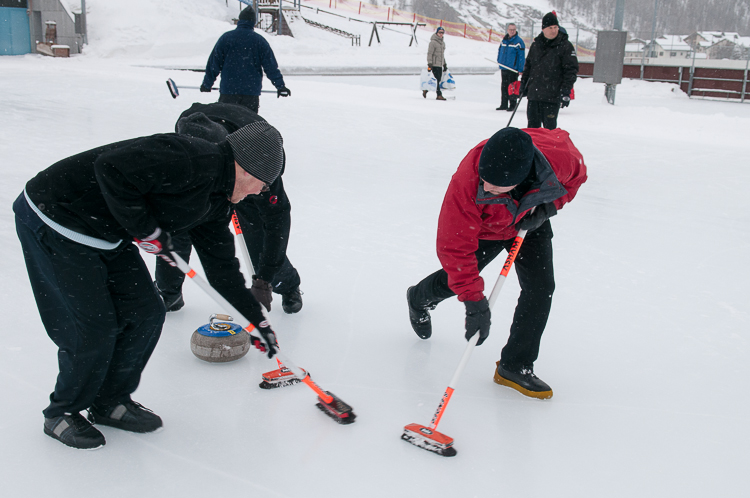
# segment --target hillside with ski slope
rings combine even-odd
[[[535,372],[555,390],[552,400],[532,400],[492,382],[493,371],[507,337],[520,290],[513,270],[493,310],[491,336],[473,352],[438,429],[454,439],[458,455],[446,459],[400,440],[405,424],[429,424],[464,350],[464,305],[450,298],[433,311],[433,338],[421,341],[410,328],[404,291],[440,266],[435,250],[437,221],[445,191],[460,161],[472,147],[509,123],[511,113],[494,111],[500,100],[500,75],[456,75],[457,88],[446,102],[422,98],[416,75],[384,76],[370,72],[379,67],[423,68],[429,35],[420,33],[419,45],[410,47],[405,35],[385,31],[380,45],[351,47],[348,39],[310,29],[293,38],[266,35],[282,68],[369,67],[367,76],[284,75],[291,98],[262,94],[259,113],[282,133],[287,160],[284,182],[293,207],[288,256],[301,274],[304,306],[298,315],[285,315],[276,299],[268,317],[286,354],[311,374],[316,382],[353,406],[357,422],[339,426],[316,408],[316,395],[303,384],[269,391],[258,388],[262,374],[277,365],[254,350],[236,362],[210,365],[191,354],[190,337],[212,314],[223,311],[192,282],[184,284],[185,308],[167,316],[161,337],[133,398],[163,417],[163,431],[138,435],[104,427],[107,445],[93,453],[67,448],[43,433],[43,413],[57,374],[57,350],[44,331],[32,294],[10,207],[29,179],[58,160],[103,144],[173,130],[178,116],[194,102],[214,103],[219,94],[185,89],[176,100],[167,93],[167,77],[186,87],[200,84],[203,73],[173,69],[203,66],[218,36],[230,29],[239,5],[223,0],[87,0],[90,44],[82,55],[65,59],[33,55],[0,57],[3,118],[0,122],[0,202],[0,267],[6,283],[0,290],[0,312],[8,319],[0,338],[0,495],[12,497],[214,497],[306,498],[457,497],[693,498],[745,496],[750,403],[742,393],[750,377],[750,268],[746,263],[750,240],[747,154],[750,105],[688,98],[674,85],[625,79],[618,87],[614,107],[605,102],[603,85],[582,78],[576,85],[576,98],[558,119],[585,158],[589,177],[574,200],[553,217],[556,291]],[[451,67],[492,67],[497,45],[448,37],[446,56]],[[504,253],[481,273],[488,288],[501,270]],[[526,126],[523,101],[511,124]],[[202,274],[198,257],[190,264]],[[143,255],[151,271],[154,257]]]

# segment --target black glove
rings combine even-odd
[[[262,304],[269,312],[271,311],[272,293],[272,288],[271,284],[254,275],[252,278],[252,285],[250,290],[252,294],[260,304]]]
[[[431,72],[432,70],[432,68],[430,64],[428,64],[428,72]]]
[[[447,71],[448,69],[446,64],[444,64],[443,69],[443,71]]]
[[[561,96],[561,108],[564,108],[569,106],[570,102],[570,98],[569,93],[567,94],[563,93]]]
[[[278,345],[275,333],[271,328],[267,321],[263,320],[260,325],[255,327],[250,337],[251,343],[254,347],[264,353],[267,353],[269,360],[277,353]],[[257,336],[253,333],[257,332]]]
[[[173,267],[176,266],[175,262],[169,257],[170,253],[173,249],[170,233],[163,231],[158,227],[151,236],[143,239],[134,238],[137,246],[147,252],[156,255],[161,258]]]
[[[212,88],[211,87],[207,87],[203,85],[201,85],[200,88],[200,92],[208,93],[211,92]]]
[[[546,221],[553,216],[557,214],[557,209],[554,203],[548,203],[537,206],[535,210],[531,213],[526,214],[516,225],[517,230],[524,229],[528,231],[532,231],[538,228]]]
[[[522,81],[519,92],[519,98],[521,98],[527,96],[528,92],[528,83],[525,84],[524,85]]]
[[[489,335],[491,320],[491,314],[487,299],[485,297],[480,301],[465,301],[466,313],[465,327],[466,331],[465,337],[467,341],[479,331],[479,339],[476,345],[481,345]]]
[[[282,97],[287,97],[291,96],[291,91],[287,88],[285,86],[281,86],[283,87],[277,89],[277,98]]]

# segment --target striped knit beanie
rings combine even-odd
[[[267,184],[273,183],[281,172],[283,164],[283,139],[276,129],[264,121],[258,121],[247,125],[228,135],[227,139],[233,151],[236,162],[247,172]]]

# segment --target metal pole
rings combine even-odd
[[[82,26],[83,42],[84,44],[88,44],[87,38],[87,34],[86,11],[86,4],[85,0],[81,0],[81,20]]]
[[[576,36],[575,49],[576,57],[578,54],[577,49],[578,51],[579,34],[580,28],[577,28]]]
[[[748,81],[748,68],[750,65],[750,52],[748,55],[748,59],[746,63],[746,67],[744,73],[742,89],[741,98],[741,103],[743,103],[745,99],[746,90],[746,86]]]
[[[623,27],[624,12],[625,4],[625,0],[616,0],[615,12],[614,23],[613,29],[615,30],[622,31]]]
[[[282,35],[282,22],[283,18],[282,9],[282,0],[279,0],[278,24],[278,35]]]
[[[690,70],[690,74],[688,90],[687,94],[689,98],[691,97],[693,82],[695,66],[695,57],[696,51],[694,51],[693,55],[692,64]]]

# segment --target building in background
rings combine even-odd
[[[83,45],[83,27],[78,14],[73,14],[58,0],[0,0],[0,55],[20,55],[28,53],[44,53],[48,55],[53,55],[53,46],[62,47],[68,46],[70,55],[80,53]]]

